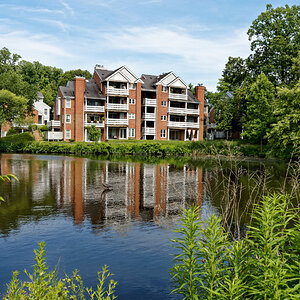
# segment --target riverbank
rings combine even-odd
[[[19,135],[0,139],[0,152],[29,153],[37,154],[40,153],[45,153],[85,155],[136,155],[143,156],[143,155],[159,157],[169,157],[173,156],[178,157],[193,157],[195,158],[206,155],[217,155],[241,157],[248,157],[271,158],[269,146],[265,146],[261,149],[259,145],[253,145],[245,143],[241,141],[156,141],[139,141],[133,140],[119,141],[110,141],[98,143],[74,142],[60,142],[32,141],[29,137],[26,141],[26,137]]]

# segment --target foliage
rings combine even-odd
[[[65,73],[61,75],[58,82],[58,86],[64,86],[66,85],[68,81],[70,81],[74,80],[74,77],[79,76],[84,77],[87,79],[88,79],[92,78],[92,74],[88,71],[87,70],[75,69],[77,70],[72,70],[64,72]]]
[[[255,82],[251,85],[247,94],[247,103],[246,120],[244,126],[244,130],[243,136],[255,143],[262,142],[263,139],[265,139],[268,132],[273,121],[273,109],[274,105],[275,89],[272,83],[267,78],[263,72],[257,78]]]
[[[13,134],[7,135],[6,137],[2,137],[0,140],[0,142],[13,143],[27,142],[31,142],[34,141],[34,138],[30,132],[23,132],[25,133]]]
[[[266,74],[266,75],[274,85],[279,86],[283,84],[290,84],[293,80],[293,75],[291,71],[293,60],[297,55],[300,48],[300,32],[299,28],[300,20],[300,6],[298,5],[288,6],[273,8],[271,4],[266,5],[266,11],[261,13],[253,22],[248,31],[249,40],[251,41],[251,49],[254,53],[248,58],[249,69],[254,76],[258,76],[262,72]]]
[[[17,96],[11,92],[7,90],[0,90],[0,127],[6,123],[6,122],[10,122],[14,121],[15,118],[25,118],[26,111],[27,107],[27,99],[22,96]]]
[[[46,125],[42,125],[39,127],[40,131],[48,131],[48,126]]]
[[[268,141],[272,146],[273,152],[279,153],[283,156],[288,156],[295,152],[299,157],[300,147],[300,81],[299,77],[300,73],[300,50],[298,56],[293,67],[295,74],[295,78],[298,78],[298,81],[296,81],[294,86],[290,88],[286,87],[278,89],[278,96],[275,100],[274,107],[274,116],[276,121],[271,125],[271,129],[268,135]]]
[[[198,210],[194,207],[184,210],[181,227],[176,231],[180,237],[173,240],[174,246],[178,251],[174,259],[174,265],[170,271],[174,288],[172,293],[180,293],[186,299],[297,299],[300,291],[299,278],[299,268],[300,264],[299,255],[300,248],[299,239],[299,211],[289,207],[289,195],[272,194],[268,196],[264,196],[261,203],[257,204],[253,216],[253,221],[244,237],[240,240],[231,240],[229,234],[223,230],[221,218],[211,214],[208,220],[202,221]]]
[[[83,282],[77,270],[73,271],[72,276],[65,275],[65,278],[59,279],[57,274],[58,272],[57,268],[50,270],[46,263],[45,252],[45,243],[41,242],[39,245],[39,249],[34,250],[35,256],[35,263],[33,273],[29,273],[26,269],[24,272],[28,277],[28,281],[21,281],[18,277],[19,273],[17,271],[13,272],[12,280],[7,286],[6,294],[3,299],[6,300],[21,299],[86,299],[85,295],[85,291],[89,294],[90,299],[109,300],[116,299],[115,293],[115,289],[117,282],[111,279],[106,289],[105,284],[112,274],[108,270],[107,266],[102,267],[102,272],[97,273],[99,282],[96,291],[90,288],[86,288],[83,286]]]
[[[94,125],[92,125],[87,128],[88,136],[89,140],[96,142],[98,142],[101,136],[101,130],[95,127],[97,126]]]

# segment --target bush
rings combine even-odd
[[[300,227],[298,211],[289,208],[288,195],[273,195],[263,197],[262,203],[257,205],[253,215],[253,222],[249,227],[245,237],[240,240],[231,240],[228,233],[222,228],[222,219],[213,214],[206,222],[200,220],[198,208],[193,207],[183,212],[182,225],[177,231],[179,238],[172,240],[179,253],[174,257],[174,265],[170,272],[174,288],[172,292],[180,294],[186,299],[297,299],[300,292],[299,276],[300,258]]]
[[[20,130],[16,128],[12,127],[14,128],[10,128],[7,133],[6,136],[8,136],[18,134],[20,133]]]
[[[115,293],[115,289],[117,282],[111,279],[107,287],[104,286],[108,278],[110,278],[112,274],[108,270],[107,266],[102,267],[102,272],[97,273],[99,282],[95,291],[91,288],[85,288],[77,269],[73,273],[71,277],[66,275],[63,279],[59,279],[57,275],[57,268],[49,272],[49,268],[46,263],[45,254],[45,242],[40,242],[38,250],[34,250],[35,256],[35,261],[34,270],[32,274],[25,270],[24,272],[28,277],[28,281],[22,281],[18,279],[19,272],[17,271],[13,272],[12,280],[7,286],[6,294],[3,299],[5,300],[18,299],[22,300],[23,299],[47,299],[51,300],[56,299],[86,299],[85,294],[87,293],[90,297],[90,299],[94,299],[107,300],[116,299]]]
[[[41,125],[39,128],[39,130],[43,132],[44,131],[48,131],[48,129],[47,125]]]
[[[34,138],[31,133],[27,132],[23,132],[25,133],[16,134],[7,136],[0,139],[0,142],[19,143],[22,142],[29,142],[34,141]]]

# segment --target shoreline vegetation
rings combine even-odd
[[[37,154],[41,153],[46,154],[60,154],[83,155],[115,155],[142,156],[168,158],[173,157],[183,157],[196,159],[205,156],[227,156],[241,158],[251,157],[254,158],[280,159],[287,160],[293,158],[295,159],[299,157],[299,150],[291,154],[293,155],[282,155],[273,152],[271,148],[267,145],[254,145],[241,140],[235,141],[224,140],[212,141],[167,141],[145,140],[115,140],[97,143],[93,142],[64,142],[42,141],[35,141],[31,133],[26,132],[21,134],[11,135],[0,139],[0,153],[8,152]]]

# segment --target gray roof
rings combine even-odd
[[[188,97],[187,102],[197,103],[199,104],[200,102],[190,90],[188,90]]]
[[[101,81],[105,81],[107,77],[108,77],[112,74],[118,70],[122,68],[123,67],[120,67],[114,70],[110,70],[102,69],[95,68],[95,71],[99,76],[101,80]]]
[[[141,76],[141,80],[142,79],[144,83],[142,85],[142,89],[147,90],[154,90],[154,91],[156,90],[156,86],[155,85],[157,81],[158,76],[154,75],[148,75],[144,74]]]
[[[94,79],[90,79],[85,81],[85,96],[88,98],[94,98],[101,99],[105,99],[105,97],[101,92],[96,83]],[[68,81],[67,86],[60,86],[60,90],[64,98],[65,97],[75,97],[74,88],[74,81]]]

